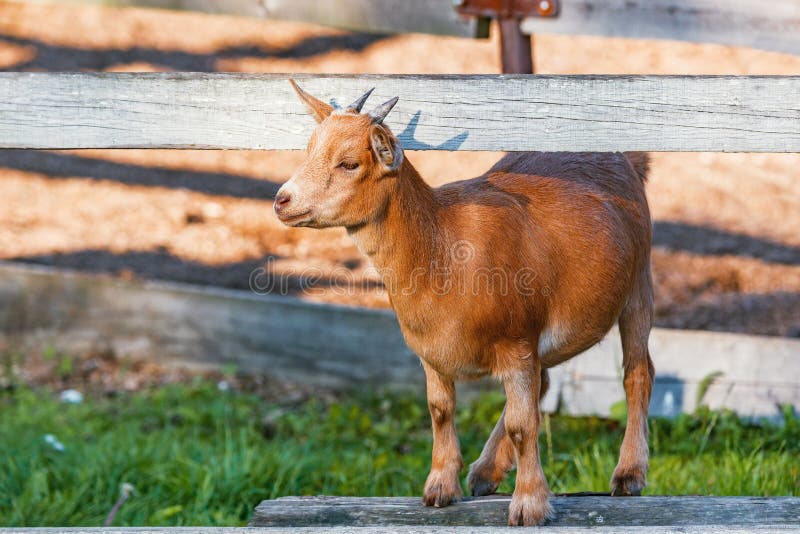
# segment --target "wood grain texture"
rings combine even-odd
[[[345,3],[315,0],[66,0],[65,3],[94,4],[112,6],[130,6],[178,10],[188,10],[216,14],[238,15],[279,20],[291,20],[330,26],[349,30],[376,33],[402,33],[411,32],[450,35],[464,37],[488,37],[488,23],[469,17],[459,16],[453,8],[452,0],[349,0]],[[55,3],[59,0],[22,0],[31,3]]]
[[[372,76],[294,75],[305,89],[323,99],[345,105],[373,85],[377,88],[368,105],[374,105],[399,94],[400,102],[387,120],[408,150],[593,151],[649,151],[800,152],[800,76],[775,77],[609,76],[547,76],[503,75],[467,76]],[[106,148],[304,149],[314,124],[294,95],[285,75],[255,74],[133,73],[0,73],[0,147],[49,149]]]
[[[800,3],[795,0],[771,0],[767,2],[754,2],[750,0],[562,0],[559,17],[550,19],[531,17],[522,22],[523,31],[530,33],[584,34],[617,37],[679,40],[751,47],[800,55]]]
[[[638,497],[620,498],[596,496],[555,497],[552,501],[557,517],[548,525],[572,527],[616,526],[639,527],[691,526],[708,525],[739,527],[800,527],[800,497],[761,498],[757,497]],[[258,505],[250,521],[249,526],[309,526],[320,527],[341,525],[375,527],[387,525],[492,526],[506,525],[510,496],[491,496],[478,498],[469,498],[445,508],[425,508],[417,497],[288,497],[264,501]]]
[[[121,358],[154,359],[159,362],[220,368],[233,363],[238,369],[261,373],[307,385],[347,389],[368,387],[423,391],[424,377],[418,358],[406,347],[393,312],[317,304],[287,297],[261,296],[247,292],[165,283],[120,280],[110,277],[0,262],[0,342],[24,351],[52,347],[64,353],[110,352]],[[700,381],[717,370],[724,373],[708,390],[704,401],[713,408],[729,408],[744,416],[781,418],[780,404],[790,404],[800,410],[800,340],[735,334],[654,329],[649,342],[657,373],[650,406],[651,415],[669,416],[693,411]],[[564,413],[609,415],[612,404],[625,398],[620,379],[622,357],[619,336],[613,330],[605,340],[581,355],[551,370],[551,384],[542,409],[553,412],[559,402]],[[460,398],[482,388],[501,389],[495,381],[460,383]]]

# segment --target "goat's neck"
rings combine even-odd
[[[437,211],[438,205],[431,187],[427,185],[411,163],[404,159],[395,182],[394,190],[390,193],[385,211],[374,219],[356,228],[348,229],[349,233],[361,251],[368,255],[379,272],[390,294],[395,297],[416,281],[421,282],[431,269],[441,268],[440,262],[447,259],[441,252],[444,242],[442,229],[439,225]]]

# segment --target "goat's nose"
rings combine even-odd
[[[274,203],[274,208],[276,213],[280,213],[282,209],[283,209],[290,203],[291,199],[291,194],[283,190],[279,190],[276,196]]]

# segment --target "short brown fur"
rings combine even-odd
[[[275,198],[279,218],[292,226],[343,226],[381,274],[406,341],[424,363],[434,438],[431,472],[425,484],[423,503],[443,507],[462,496],[459,478],[462,462],[454,420],[456,379],[493,375],[504,382],[508,402],[480,457],[470,467],[468,483],[472,495],[492,494],[513,465],[517,466],[517,481],[509,512],[509,525],[542,524],[551,514],[548,486],[541,468],[538,451],[539,402],[547,387],[547,370],[596,344],[618,321],[623,345],[628,424],[611,485],[613,495],[639,494],[645,483],[648,457],[646,417],[654,373],[647,346],[653,311],[650,264],[651,223],[644,187],[648,163],[647,154],[555,153],[514,153],[506,156],[482,176],[432,189],[404,157],[398,140],[381,121],[352,109],[340,112],[296,88],[301,99],[320,124],[310,141],[306,161]]]

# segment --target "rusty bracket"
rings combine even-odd
[[[454,7],[459,13],[465,15],[501,19],[514,18],[519,19],[532,16],[541,17],[557,17],[560,9],[560,0],[453,0]]]
[[[483,23],[478,25],[480,37],[488,37],[488,20],[494,18],[497,22],[500,33],[501,65],[504,73],[533,74],[532,38],[522,33],[520,26],[521,19],[532,16],[553,18],[559,16],[560,6],[560,0],[452,0],[454,7],[459,14],[466,16],[475,16]]]

